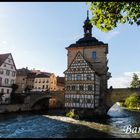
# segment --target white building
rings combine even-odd
[[[9,103],[10,99],[11,92],[12,90],[11,85],[15,83],[16,77],[16,67],[11,53],[6,53],[8,54],[0,54],[0,103]]]

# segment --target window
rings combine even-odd
[[[88,91],[92,91],[92,85],[88,85]]]
[[[80,101],[80,99],[78,98],[73,98],[73,102],[75,103],[79,103]]]
[[[14,80],[12,79],[11,81],[11,85],[14,84]]]
[[[9,84],[9,79],[6,78],[5,80],[5,84]]]
[[[69,90],[70,90],[70,86],[67,86],[66,89]]]
[[[44,90],[44,85],[42,87]]]
[[[87,75],[87,80],[91,80],[91,75]]]
[[[94,50],[92,53],[92,59],[94,59],[95,61],[96,57],[96,52]]]
[[[6,67],[6,64],[4,64],[4,67]]]
[[[45,82],[48,83],[48,80]]]
[[[9,76],[10,74],[10,70],[6,70],[6,75]]]
[[[81,80],[81,75],[77,75],[76,79],[79,80]]]
[[[2,84],[2,78],[0,76],[0,87]]]
[[[86,99],[87,103],[91,103],[91,99]]]
[[[9,63],[12,61],[8,60]]]
[[[0,74],[3,74],[4,72],[1,68],[0,70]]]
[[[73,75],[69,74],[68,73],[67,80],[72,80],[72,76]]]
[[[84,90],[84,89],[83,85],[80,85],[79,88],[79,90]]]
[[[1,93],[4,93],[4,89],[1,89]]]
[[[12,74],[13,78],[15,76],[15,72],[13,70]]]
[[[46,85],[46,89],[48,89],[48,85]]]
[[[75,90],[75,86],[73,84],[72,89],[73,90]]]
[[[7,89],[7,93],[9,93],[9,89]]]

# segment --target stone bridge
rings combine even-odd
[[[118,88],[114,89],[111,90],[110,88],[109,91],[106,96],[106,100],[107,110],[109,110],[116,102],[123,101],[129,96],[134,93],[140,94],[140,88]]]
[[[26,103],[24,104],[29,104],[27,105],[31,108],[39,108],[39,106],[41,106],[45,108],[51,108],[62,107],[64,103],[64,92],[62,91],[55,91],[51,92],[31,92],[25,94],[27,95],[24,102]]]

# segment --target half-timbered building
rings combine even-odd
[[[83,28],[84,28],[84,37],[78,40],[75,44],[71,44],[70,46],[66,48],[68,50],[67,59],[67,65],[68,63],[67,70],[64,72],[65,76],[65,107],[70,108],[92,108],[92,109],[104,104],[103,98],[104,98],[106,93],[107,87],[107,81],[110,77],[110,72],[109,74],[107,65],[108,61],[107,57],[108,49],[108,44],[102,43],[104,42],[99,41],[94,37],[92,37],[92,25],[90,22],[88,14],[87,15],[87,19],[85,20]]]

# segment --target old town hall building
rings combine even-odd
[[[102,43],[104,42],[99,41],[94,37],[92,37],[92,25],[90,22],[89,17],[87,12],[87,18],[84,22],[84,27],[83,25],[84,31],[84,37],[78,40],[75,44],[71,44],[70,46],[66,48],[68,52],[67,55],[67,61],[68,67],[66,71],[64,72],[65,76],[65,107],[68,108],[86,108],[92,109],[96,108],[100,106],[104,106],[104,99],[106,95],[107,87],[107,81],[111,76],[111,75],[108,71],[108,67],[107,65],[108,61],[107,57],[108,51],[108,44]]]

